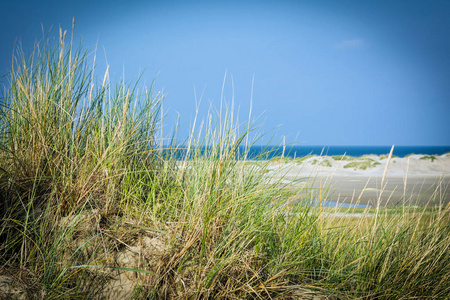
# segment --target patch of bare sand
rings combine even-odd
[[[123,251],[117,253],[116,258],[117,267],[121,268],[138,269],[145,265],[152,264],[150,263],[156,264],[159,257],[163,255],[167,247],[161,238],[157,237],[142,236],[137,243],[128,247]],[[148,273],[144,273],[129,271],[125,271],[120,273],[115,277],[113,277],[103,289],[103,296],[107,299],[131,299],[135,290],[136,284],[144,282],[149,275]]]
[[[26,287],[15,279],[14,277],[6,275],[0,275],[0,299],[12,299],[23,300],[27,299],[26,294]]]
[[[144,284],[150,282],[154,279],[151,271],[147,271],[160,265],[160,259],[164,254],[166,250],[166,246],[164,238],[161,234],[142,230],[133,233],[132,228],[124,227],[117,230],[114,235],[109,237],[109,241],[110,246],[115,244],[121,247],[110,247],[114,249],[107,255],[113,258],[106,261],[104,266],[107,268],[92,268],[91,271],[96,272],[100,275],[106,275],[109,279],[101,289],[99,298],[104,299],[132,299],[137,284]],[[87,255],[94,252],[95,245],[88,245],[82,246],[92,234],[92,229],[97,227],[101,231],[101,223],[106,221],[102,220],[108,218],[111,223],[119,222],[124,225],[128,224],[135,225],[139,222],[133,219],[117,221],[118,216],[102,216],[97,209],[62,219],[63,224],[72,224],[77,232],[76,237],[68,247],[68,253],[66,259],[75,251],[81,247]]]
[[[85,268],[92,278],[96,278],[98,285],[94,287],[97,291],[95,299],[132,299],[137,285],[154,284],[156,280],[155,276],[157,269],[163,265],[162,258],[168,251],[165,240],[163,235],[157,232],[135,228],[139,221],[131,218],[125,219],[113,214],[106,214],[97,209],[92,209],[62,218],[58,224],[62,231],[73,232],[66,237],[69,239],[65,245],[62,260],[59,264],[66,268],[78,270],[80,268]],[[32,295],[36,295],[35,291],[30,291],[30,287],[10,274],[2,274],[0,269],[0,299],[29,299]],[[112,230],[110,226],[114,224],[117,228]],[[40,299],[44,299],[45,295],[41,294]],[[97,235],[98,239],[92,238]]]

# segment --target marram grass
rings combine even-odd
[[[363,217],[341,218],[332,215],[319,205],[308,205],[312,193],[285,182],[281,173],[266,171],[270,161],[245,161],[245,153],[239,153],[241,160],[235,160],[241,146],[246,146],[253,127],[249,123],[239,124],[230,110],[221,109],[219,115],[212,114],[195,128],[185,145],[190,155],[179,158],[176,139],[172,139],[172,151],[161,152],[161,95],[122,83],[109,83],[107,72],[98,83],[88,53],[65,42],[65,33],[61,33],[58,41],[43,40],[28,57],[21,52],[15,57],[1,107],[0,188],[1,205],[0,226],[0,296],[5,298],[58,299],[102,299],[106,298],[164,299],[318,299],[445,299],[450,293],[450,207],[396,210],[393,214],[383,209],[363,212]],[[305,199],[294,199],[300,193]]]

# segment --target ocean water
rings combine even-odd
[[[317,145],[315,146],[286,146],[284,150],[284,156],[293,158],[296,157],[302,157],[308,155],[326,155],[330,156],[337,155],[346,155],[358,157],[365,155],[375,154],[376,155],[388,155],[392,146],[323,146]],[[450,153],[450,146],[394,146],[393,156],[404,157],[412,154],[435,155],[441,155],[446,153]],[[266,159],[283,155],[283,147],[267,146],[251,146],[248,155],[249,160],[259,157]]]
[[[280,146],[251,146],[248,151],[246,158],[251,160],[254,159],[261,159],[265,160],[282,156],[294,158],[297,157],[303,157],[309,155],[326,155],[330,156],[337,155],[345,155],[357,157],[373,154],[376,155],[388,155],[392,146],[323,146],[317,145],[315,146],[286,146],[284,149]],[[450,153],[450,146],[395,146],[394,149],[393,155],[400,157],[404,157],[412,154],[433,155],[441,155],[446,153]],[[174,155],[180,159],[183,159],[186,155],[186,147],[178,146],[176,149],[167,147],[163,151],[163,156],[170,156]],[[236,156],[237,160],[244,157],[246,152],[244,146],[240,147]],[[199,151],[204,154],[209,153],[209,148],[202,147]],[[191,149],[191,151],[196,149]]]

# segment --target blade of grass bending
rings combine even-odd
[[[379,209],[381,201],[381,197],[385,187],[385,183],[388,169],[390,162],[391,161],[394,148],[394,144],[391,148],[386,164],[381,183],[381,190],[377,200],[376,212],[374,224],[373,233],[374,233],[376,228],[379,211]]]

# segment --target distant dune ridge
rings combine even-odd
[[[423,205],[433,203],[437,204],[441,203],[446,204],[450,202],[450,192],[448,188],[450,184],[450,153],[440,155],[411,155],[403,158],[393,157],[388,166],[385,181],[386,186],[382,189],[381,184],[388,159],[387,155],[380,156],[374,155],[368,155],[360,157],[342,156],[312,156],[294,159],[288,158],[273,158],[268,172],[281,170],[280,174],[285,174],[285,181],[297,181],[315,190],[330,188],[330,192],[326,196],[327,200],[343,202],[357,202],[374,206],[377,199],[381,198],[381,204],[390,206],[405,203],[411,205]]]
[[[320,175],[347,176],[382,176],[388,159],[387,155],[378,156],[376,155],[367,155],[360,157],[344,156],[314,156],[293,159],[285,158],[283,161],[283,165],[291,167],[290,176],[315,174]],[[390,162],[387,175],[389,177],[417,176],[421,177],[426,176],[446,176],[450,175],[450,154],[444,154],[442,155],[411,155],[407,157],[393,157]],[[280,160],[273,159],[274,162],[270,168],[280,168]]]

